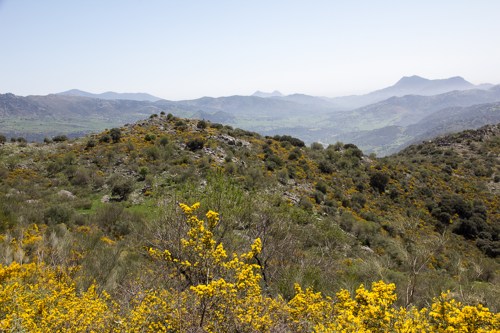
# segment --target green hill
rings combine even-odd
[[[214,232],[217,242],[223,242],[228,253],[244,251],[257,238],[262,239],[262,251],[258,258],[266,293],[290,299],[295,294],[294,282],[332,296],[341,288],[353,291],[361,284],[379,280],[397,283],[398,305],[426,305],[442,291],[451,290],[453,296],[465,303],[482,303],[494,311],[499,310],[498,269],[500,211],[499,176],[500,126],[495,125],[442,138],[410,147],[398,154],[380,159],[366,156],[355,145],[339,143],[325,147],[316,143],[307,148],[302,141],[287,135],[270,137],[209,122],[182,119],[167,115],[153,115],[149,119],[77,140],[45,144],[7,143],[0,145],[0,262],[44,262],[48,265],[71,268],[79,287],[86,288],[94,281],[124,305],[140,290],[175,286],[163,267],[150,259],[147,248],[176,248],[186,230],[178,203],[200,202],[203,210],[214,210],[220,213],[220,222]],[[39,241],[13,244],[12,240],[28,240],[34,224],[40,232]]]

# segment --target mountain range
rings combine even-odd
[[[116,99],[124,100],[147,101],[154,102],[160,100],[161,98],[145,93],[118,93],[110,91],[98,94],[91,93],[84,91],[76,89],[72,89],[64,92],[58,93],[60,95],[73,96],[88,97],[109,100],[118,100]]]
[[[205,97],[192,100],[174,101],[164,100],[148,94],[137,94],[108,92],[101,94],[93,94],[78,90],[73,90],[45,96],[30,96],[24,97],[7,94],[0,95],[0,132],[11,137],[22,136],[30,140],[38,140],[60,134],[75,136],[129,123],[162,112],[184,117],[204,119],[258,132],[265,135],[292,134],[299,137],[307,143],[318,142],[329,144],[339,141],[352,142],[368,153],[374,152],[381,156],[395,152],[412,142],[451,131],[479,127],[499,120],[500,87],[489,84],[474,85],[460,77],[454,77],[447,79],[431,80],[416,76],[402,78],[393,85],[364,95],[329,98],[300,94],[284,95],[277,91],[270,93],[258,91],[251,96]]]
[[[458,90],[462,90],[482,88],[489,88],[489,84],[476,86],[459,76],[446,79],[439,79],[431,80],[414,75],[415,76],[403,77],[393,85],[389,87],[374,91],[365,95],[359,95],[340,97],[331,99],[332,102],[343,108],[350,109],[359,107],[381,101],[391,97],[398,97],[408,95],[417,95],[428,96],[440,94],[451,91]]]

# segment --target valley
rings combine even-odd
[[[94,94],[73,90],[55,95],[22,97],[9,94],[0,95],[0,133],[10,137],[23,137],[30,141],[38,141],[58,135],[74,137],[123,125],[161,112],[170,113],[174,116],[208,120],[268,135],[293,133],[308,144],[319,142],[323,144],[333,144],[338,141],[355,144],[368,154],[373,153],[382,156],[397,152],[409,144],[430,139],[434,136],[469,129],[475,129],[485,125],[498,123],[500,119],[498,108],[500,93],[498,86],[490,85],[474,85],[458,77],[440,80],[430,80],[415,76],[403,78],[394,85],[365,95],[342,97],[332,99],[299,94],[287,95],[262,93],[251,96],[205,97],[193,100],[177,101],[162,100],[147,94],[120,94],[116,93]],[[131,101],[124,98],[136,98]]]

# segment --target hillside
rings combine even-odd
[[[137,298],[148,290],[182,290],[199,279],[193,270],[182,265],[171,272],[170,256],[184,258],[192,263],[197,259],[178,246],[189,228],[177,203],[200,203],[200,215],[210,210],[218,212],[219,222],[210,222],[210,244],[223,244],[226,253],[245,253],[245,249],[263,247],[249,255],[256,265],[251,268],[266,294],[292,302],[297,296],[296,283],[331,296],[342,289],[352,293],[362,284],[366,286],[377,280],[396,283],[397,306],[425,306],[442,292],[450,290],[452,296],[465,304],[483,304],[493,311],[499,310],[498,270],[500,215],[499,177],[500,125],[489,126],[410,147],[396,155],[380,159],[367,158],[355,145],[340,143],[326,147],[316,144],[307,148],[301,140],[289,136],[263,137],[258,134],[214,123],[176,118],[170,115],[152,115],[149,119],[77,140],[45,144],[7,143],[0,146],[0,264],[42,262],[49,267],[66,270],[81,291],[95,283],[98,290],[105,290],[122,309],[137,306]],[[190,237],[204,231],[191,229]],[[184,213],[195,210],[183,205]],[[257,238],[261,245],[251,244]]]
[[[342,134],[339,138],[347,142],[355,142],[361,147],[382,156],[397,152],[406,147],[412,144],[421,142],[425,140],[430,140],[437,136],[451,133],[455,133],[469,129],[476,129],[489,124],[495,124],[500,122],[500,103],[495,103],[479,104],[466,107],[457,106],[445,108],[432,113],[417,122],[407,126],[391,125],[377,129],[346,133]]]

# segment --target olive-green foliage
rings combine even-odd
[[[186,143],[187,148],[192,151],[194,151],[202,149],[205,143],[203,139],[198,137],[195,138],[190,140],[189,139]]]
[[[112,177],[111,177],[108,182],[111,188],[111,192],[112,196],[116,197],[118,201],[126,200],[131,192],[133,191],[133,184],[132,180],[122,176],[118,176],[116,175]]]
[[[387,185],[389,181],[389,177],[385,174],[381,172],[374,172],[370,177],[370,185],[379,192],[382,193],[384,192]]]
[[[53,136],[52,141],[57,142],[61,142],[69,140],[67,139],[69,138],[65,135],[58,135],[54,137]]]
[[[112,128],[109,134],[114,144],[115,143],[120,142],[121,136],[121,130],[118,128]]]
[[[73,210],[69,207],[65,205],[57,205],[47,209],[44,213],[44,220],[46,224],[50,225],[62,223],[68,223],[70,220],[73,214]]]

